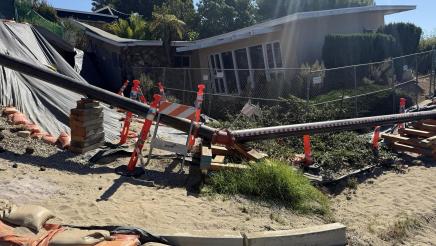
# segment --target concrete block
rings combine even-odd
[[[203,245],[212,246],[243,246],[244,244],[242,235],[238,232],[232,231],[227,232],[211,231],[201,231],[197,232],[195,231],[193,232],[181,233],[177,233],[170,235],[163,235],[162,237],[168,240],[171,245],[180,246],[205,246]]]
[[[296,246],[308,246],[306,245],[315,246],[338,246],[347,244],[346,235],[346,227],[339,223],[310,227],[302,229],[279,231],[273,231],[249,233],[245,233],[245,246],[285,246],[289,245]]]

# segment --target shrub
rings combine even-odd
[[[419,72],[423,74],[426,74],[430,72],[432,65],[432,57],[434,61],[435,59],[436,61],[436,36],[430,36],[422,39],[419,45],[419,51],[422,52],[429,51],[433,50],[433,52],[428,54],[424,54],[419,56]],[[432,67],[436,69],[436,64]]]
[[[58,22],[59,18],[58,18],[56,10],[45,0],[39,0],[34,2],[34,8],[36,12],[46,19],[52,22]]]
[[[411,23],[393,23],[380,27],[377,32],[393,36],[396,39],[399,53],[402,55],[416,53],[418,49],[419,44],[422,33],[422,29],[419,27]]]
[[[393,36],[379,33],[357,33],[355,34],[335,34],[326,36],[322,56],[326,67],[331,68],[378,61],[381,61],[389,57],[393,57],[398,54],[397,50],[396,41]]]
[[[305,213],[315,213],[324,215],[329,212],[329,205],[327,197],[309,183],[310,181],[300,173],[285,163],[278,161],[271,160],[252,165],[245,170],[239,171],[222,171],[214,174],[211,179],[210,185],[211,191],[222,194],[235,195],[240,194],[257,197],[263,200],[280,203],[297,211]]]

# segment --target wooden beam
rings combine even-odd
[[[381,134],[381,138],[385,139],[387,142],[391,142],[392,143],[397,142],[409,145],[423,148],[427,148],[431,147],[431,144],[422,140],[415,138],[411,138],[399,135],[391,134]]]
[[[200,167],[202,170],[206,170],[210,168],[212,161],[212,150],[210,147],[206,146],[202,146],[202,150],[200,162]]]
[[[243,170],[248,168],[248,166],[247,165],[237,164],[226,164],[212,163],[210,167],[209,168],[210,171],[228,170]]]
[[[399,143],[395,142],[397,143],[393,143],[390,145],[394,150],[399,151],[404,151],[419,154],[427,156],[432,157],[434,156],[432,152],[432,150],[416,147],[404,144]]]
[[[226,147],[217,145],[212,145],[212,151],[213,155],[223,155],[225,156],[229,154],[229,150]]]
[[[225,159],[225,156],[220,155],[216,155],[214,159],[213,157],[212,163],[217,163],[219,164],[222,163],[220,164],[224,163]]]
[[[426,131],[418,130],[417,129],[403,128],[404,129],[399,129],[399,133],[402,135],[415,136],[427,138],[434,136],[434,133]]]
[[[412,123],[412,126],[416,129],[424,131],[432,132],[434,136],[435,134],[436,136],[436,125],[424,124],[426,123],[418,122],[414,122],[416,123]]]

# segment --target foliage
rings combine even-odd
[[[38,13],[43,17],[49,21],[54,22],[58,22],[58,18],[56,10],[50,5],[48,3],[46,0],[36,0],[38,1],[34,1],[34,7],[33,5],[34,10]]]
[[[198,20],[197,16],[192,0],[167,0],[161,5],[163,6],[155,6],[154,8],[154,12],[160,13],[171,14],[175,16],[180,20],[186,23],[186,28],[190,30],[193,30],[196,24],[197,18]]]
[[[322,56],[326,67],[330,68],[339,67],[356,64],[366,63],[370,62],[381,61],[389,57],[395,57],[398,53],[396,47],[396,41],[394,36],[377,33],[358,33],[354,34],[335,34],[326,36]]]
[[[409,215],[404,214],[400,214],[398,220],[396,221],[392,224],[379,235],[383,240],[390,242],[394,242],[395,244],[399,244],[406,238],[411,234],[411,232],[422,227],[423,226],[421,221],[417,218]]]
[[[419,72],[423,74],[428,74],[431,70],[432,66],[432,62],[435,61],[433,67],[434,65],[433,69],[436,69],[436,36],[430,36],[422,39],[419,46],[419,51],[422,52],[429,51],[433,50],[433,52],[426,54],[420,55],[419,58]]]
[[[411,54],[417,52],[421,37],[422,33],[422,29],[419,27],[411,23],[393,23],[380,27],[376,32],[391,35],[396,39],[400,55]]]
[[[62,37],[64,32],[63,27],[56,23],[48,20],[43,17],[34,10],[33,9],[33,5],[27,0],[17,0],[15,4],[16,6],[18,17],[18,21],[22,22],[26,22],[31,24],[37,26],[43,27],[52,32]]]
[[[240,194],[254,196],[264,200],[281,203],[297,211],[305,213],[315,213],[324,215],[329,212],[329,203],[327,197],[311,185],[310,181],[300,173],[285,163],[273,160],[266,161],[252,165],[247,169],[239,172],[231,171],[222,171],[212,175],[210,187],[213,192],[232,195]]]
[[[111,24],[106,25],[106,29],[110,32],[120,37],[126,38],[137,39],[143,39],[141,40],[147,39],[151,36],[148,30],[148,24],[140,15],[136,14],[132,14],[128,20],[119,19],[118,21]]]
[[[203,38],[225,33],[249,26],[255,23],[254,19],[255,7],[251,0],[201,0],[198,5],[198,13],[200,17],[198,30],[200,34],[200,38]]]
[[[149,26],[150,30],[156,38],[162,38],[165,43],[169,43],[174,40],[179,40],[183,38],[185,30],[185,23],[177,18],[175,15],[163,13],[153,12],[153,19]]]
[[[87,44],[86,36],[85,32],[80,28],[70,19],[62,19],[60,24],[64,27],[63,39],[75,47],[79,49],[84,50],[86,49],[86,42]]]
[[[436,50],[436,34],[435,36],[431,36],[423,38],[420,42],[419,47],[419,51],[423,52],[424,51],[428,51],[433,49],[431,48],[435,48]]]
[[[249,118],[227,114],[227,119],[211,124],[215,127],[233,129],[240,129],[264,127],[278,125],[288,125],[312,122],[349,118],[354,116],[354,101],[350,100],[350,104],[335,103],[315,106],[293,96],[288,96],[286,101],[278,105],[262,107],[262,113],[260,117]],[[339,132],[341,133],[319,134],[312,136],[312,152],[314,160],[317,164],[321,165],[323,175],[328,176],[337,176],[345,173],[339,173],[345,171],[358,169],[364,166],[380,163],[395,158],[385,150],[381,150],[378,158],[374,156],[371,148],[369,145],[369,137],[362,136],[354,132]],[[303,153],[303,146],[301,137],[289,137],[287,138],[251,143],[252,147],[265,152],[271,157],[279,160],[291,162],[293,160],[295,153]],[[373,109],[379,110],[379,108],[389,106],[392,110],[392,104],[385,101],[390,97],[380,97],[371,102]]]
[[[375,0],[332,0],[328,1],[324,0],[295,0],[291,1],[275,0],[256,0],[257,5],[258,7],[256,16],[259,21],[267,19],[272,19],[284,16],[298,12],[313,11],[329,9],[373,5]]]

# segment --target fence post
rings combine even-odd
[[[396,109],[395,104],[396,104],[395,97],[396,90],[395,85],[395,80],[396,82],[395,75],[395,70],[394,61],[396,60],[392,59],[391,58],[392,65],[391,63],[392,69],[392,96],[393,100],[391,101],[393,102],[392,109],[393,107],[392,113],[394,114],[396,113]]]
[[[355,65],[353,66],[354,70],[354,86],[355,94],[354,92],[355,102],[355,116],[358,117],[358,107],[357,90],[357,70]]]
[[[312,68],[309,68],[309,72],[306,80],[306,115],[310,112],[308,112],[309,110],[310,93],[310,85],[312,77]]]
[[[435,46],[433,45],[431,49],[431,58],[430,56],[431,61],[430,84],[430,96],[434,97],[433,96],[434,92],[436,89],[436,70],[435,66],[436,62],[435,50]],[[433,85],[433,90],[431,90],[431,85]]]
[[[186,103],[185,98],[186,100],[186,90],[189,90],[186,87],[186,70],[187,70],[186,68],[182,68],[183,70],[183,84],[182,99],[182,103],[185,104],[189,104],[187,103]]]
[[[416,96],[416,106],[419,111],[419,87],[420,89],[419,84],[419,72],[418,67],[419,69],[418,60],[418,54],[415,55],[415,60],[416,64],[415,64],[416,80],[417,91]]]

